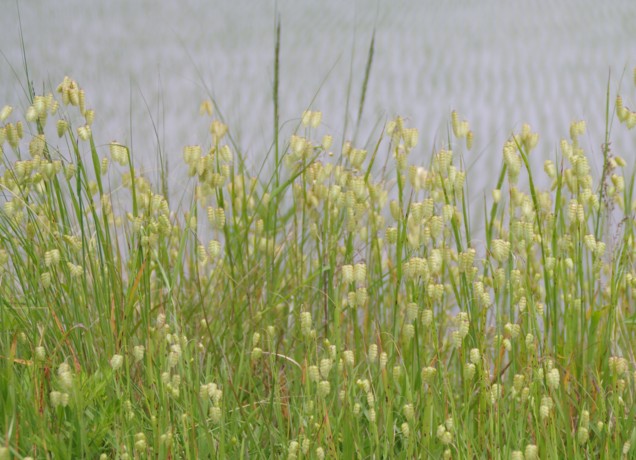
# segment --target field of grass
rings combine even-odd
[[[608,91],[606,138],[598,140],[604,170],[594,178],[580,141],[586,123],[576,121],[543,172],[530,169],[528,160],[539,136],[526,124],[503,145],[501,163],[491,168],[493,194],[484,200],[471,195],[462,166],[474,138],[469,125],[456,112],[450,113],[447,140],[430,155],[431,146],[418,143],[418,133],[399,118],[385,124],[367,150],[345,141],[339,146],[323,128],[320,111],[305,111],[293,136],[279,139],[277,71],[273,99],[275,113],[269,174],[254,174],[209,100],[200,105],[211,135],[184,147],[183,155],[189,174],[186,198],[177,203],[162,173],[155,181],[135,167],[134,152],[121,143],[94,140],[91,127],[100,122],[79,84],[68,77],[50,94],[38,95],[28,84],[29,104],[23,114],[4,105],[0,117],[0,458],[458,458],[631,458],[636,448],[636,265],[633,151],[613,154],[609,132],[635,126],[636,114]],[[470,222],[475,206],[481,209],[482,224]],[[623,98],[636,101],[631,84]]]

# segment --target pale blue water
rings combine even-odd
[[[313,107],[324,111],[325,130],[340,138],[343,134],[346,89],[351,65],[353,73],[350,121],[354,121],[371,33],[376,30],[375,55],[359,143],[378,133],[377,124],[399,113],[420,130],[419,154],[425,164],[432,149],[445,140],[450,111],[454,108],[470,121],[475,134],[475,148],[466,158],[479,173],[477,187],[492,183],[493,165],[499,164],[502,141],[526,120],[542,137],[533,157],[535,164],[554,157],[560,137],[567,136],[570,120],[585,118],[588,128],[587,149],[598,154],[603,141],[605,94],[609,73],[613,96],[625,71],[621,93],[636,107],[636,92],[631,73],[636,63],[636,1],[569,0],[512,2],[503,0],[457,1],[297,1],[200,1],[112,0],[108,1],[60,0],[53,2],[19,1],[31,77],[37,87],[57,85],[66,74],[77,80],[86,91],[89,106],[96,110],[95,137],[104,144],[114,139],[134,145],[135,153],[150,169],[155,166],[156,141],[152,121],[156,122],[161,146],[171,160],[171,182],[182,184],[181,152],[183,145],[206,142],[207,122],[198,116],[198,106],[211,90],[239,144],[255,163],[267,152],[271,142],[274,27],[276,7],[282,20],[281,121],[295,120],[317,94]],[[4,0],[0,17],[0,48],[6,59],[0,58],[0,104],[25,105],[16,3]],[[636,156],[636,133],[614,124],[613,149],[633,163]],[[11,65],[21,76],[13,76]]]

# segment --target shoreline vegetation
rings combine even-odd
[[[610,126],[617,119],[617,129],[632,129],[636,118],[620,97],[607,97],[606,132],[602,152],[585,152],[580,141],[586,123],[574,121],[554,160],[546,160],[543,171],[531,170],[528,160],[539,136],[526,124],[505,143],[498,171],[492,170],[492,196],[470,205],[483,207],[483,233],[472,230],[463,158],[473,145],[469,123],[452,111],[446,144],[415,161],[420,144],[417,131],[398,118],[387,122],[369,151],[347,141],[338,146],[323,128],[320,111],[305,111],[293,136],[278,140],[278,30],[274,80],[273,173],[266,178],[250,174],[223,121],[215,117],[213,101],[203,102],[200,112],[210,122],[209,139],[184,147],[183,155],[192,189],[189,201],[173,209],[163,174],[155,184],[137,170],[129,147],[115,141],[103,147],[92,135],[92,125],[99,122],[79,84],[66,76],[55,92],[38,96],[29,84],[29,107],[21,114],[7,105],[0,109],[0,356],[0,460],[11,458],[510,458],[631,458],[636,448],[635,294],[634,163],[611,151]],[[588,154],[604,155],[601,176],[592,177]],[[363,87],[369,76],[373,53],[372,41]],[[624,99],[634,101],[636,92],[631,86]],[[356,129],[364,108],[362,93]]]

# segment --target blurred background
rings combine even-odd
[[[566,0],[513,2],[504,0],[409,1],[403,0],[326,0],[316,1],[282,0],[185,1],[127,0],[93,1],[79,0],[34,1],[4,0],[0,22],[0,103],[26,108],[20,32],[21,25],[31,79],[38,93],[50,91],[69,74],[87,93],[87,105],[97,113],[92,133],[106,155],[109,141],[117,140],[133,147],[135,157],[152,173],[159,147],[169,160],[172,187],[183,183],[182,146],[207,142],[208,120],[198,116],[199,103],[212,96],[256,174],[272,143],[272,89],[276,13],[281,17],[281,119],[286,135],[293,130],[303,109],[322,110],[324,125],[317,134],[332,133],[336,142],[352,137],[371,37],[375,30],[375,48],[365,110],[356,143],[358,147],[374,144],[385,122],[399,113],[421,132],[416,153],[427,166],[432,151],[447,141],[450,113],[453,109],[470,122],[476,143],[465,159],[475,192],[494,184],[504,140],[527,121],[541,138],[532,160],[537,165],[556,156],[560,138],[567,137],[571,120],[587,120],[586,150],[599,158],[604,137],[606,89],[610,83],[611,107],[619,87],[628,105],[636,106],[632,70],[636,63],[636,3],[632,0]],[[614,122],[612,150],[634,164],[636,131],[629,132]],[[592,163],[599,175],[601,162]],[[343,132],[346,117],[350,131]],[[347,93],[352,101],[347,111]]]

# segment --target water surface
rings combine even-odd
[[[570,121],[584,118],[588,124],[587,149],[599,158],[603,140],[606,87],[609,80],[614,95],[620,83],[626,100],[636,107],[636,89],[632,82],[632,69],[636,64],[636,1],[569,0],[514,2],[502,0],[415,1],[397,0],[358,1],[238,0],[230,2],[194,0],[174,2],[153,0],[93,2],[82,0],[60,0],[53,2],[18,1],[31,79],[37,88],[56,86],[66,74],[77,80],[88,94],[88,105],[96,110],[95,137],[103,145],[114,139],[133,145],[135,156],[150,169],[154,168],[158,144],[170,160],[172,185],[183,184],[182,146],[206,141],[207,121],[197,116],[200,101],[213,95],[243,151],[255,164],[267,154],[272,140],[272,96],[275,13],[279,12],[282,24],[281,75],[281,121],[294,121],[309,105],[324,112],[325,129],[338,139],[353,132],[343,133],[345,115],[353,126],[358,103],[345,112],[348,80],[352,76],[351,99],[358,101],[371,36],[375,29],[375,52],[364,117],[358,141],[361,145],[378,134],[378,125],[399,113],[421,131],[418,153],[426,164],[431,151],[445,141],[450,111],[454,108],[470,121],[475,134],[475,150],[466,157],[479,187],[494,181],[490,174],[500,162],[501,146],[510,133],[528,121],[542,137],[533,159],[537,164],[554,157],[561,137],[567,136]],[[0,23],[0,104],[25,105],[17,7],[14,2],[5,2]],[[613,151],[633,161],[636,134],[614,124]]]

